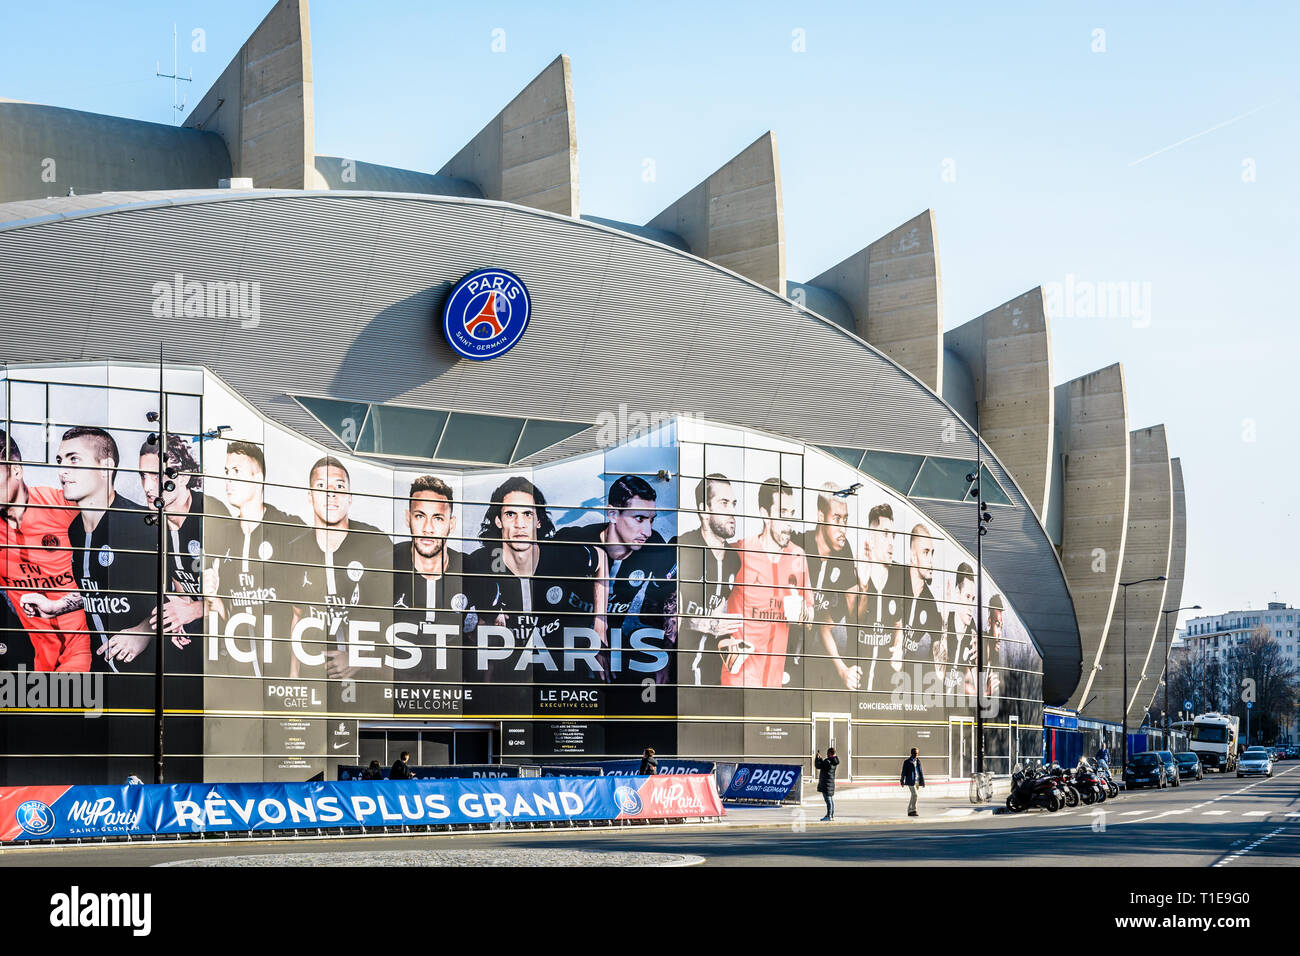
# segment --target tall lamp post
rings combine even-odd
[[[1120,582],[1120,587],[1124,589],[1123,594],[1123,639],[1122,643],[1123,665],[1123,690],[1121,703],[1122,711],[1122,780],[1126,776],[1128,749],[1127,715],[1128,705],[1127,628],[1127,587],[1154,582],[1163,582],[1168,579],[1164,576],[1157,576],[1130,582]]]
[[[1164,704],[1164,726],[1166,749],[1173,749],[1168,747],[1168,740],[1170,732],[1169,717],[1169,681],[1170,677],[1169,670],[1169,623],[1168,614],[1193,609],[1202,609],[1201,605],[1194,605],[1164,610],[1165,654],[1164,681],[1165,685]]]
[[[977,459],[975,472],[967,475],[967,481],[972,483],[968,493],[977,502],[976,575],[977,590],[975,614],[977,632],[976,649],[976,751],[975,772],[983,775],[985,754],[983,721],[984,709],[982,700],[985,677],[984,668],[982,579],[982,540],[993,518],[980,494],[980,482],[982,478],[982,441],[977,428],[976,433]]]

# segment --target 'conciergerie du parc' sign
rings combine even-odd
[[[443,331],[448,342],[457,353],[471,360],[486,360],[505,354],[518,342],[526,330],[530,319],[531,305],[529,294],[521,280],[510,272],[502,269],[482,269],[469,274],[460,280],[451,291],[443,311]]]

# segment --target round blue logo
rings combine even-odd
[[[629,814],[638,814],[642,808],[642,801],[637,791],[630,786],[622,785],[615,789],[615,801],[621,812]]]
[[[515,275],[503,269],[482,269],[467,275],[452,289],[443,311],[443,331],[448,342],[458,354],[472,360],[485,360],[501,356],[515,346],[526,330],[530,319],[531,305],[528,290]]]
[[[56,821],[54,812],[48,805],[36,800],[30,800],[20,804],[15,813],[15,818],[24,831],[34,836],[40,836],[50,833],[55,827]]]
[[[744,787],[749,776],[750,768],[746,767],[741,767],[736,773],[733,778],[731,786],[736,789],[740,789]]]

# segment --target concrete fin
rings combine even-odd
[[[571,62],[565,54],[557,57],[436,174],[473,183],[485,198],[518,204],[570,216],[579,216],[576,120],[573,100]]]
[[[1084,674],[1068,706],[1077,710],[1090,703],[1115,608],[1127,533],[1130,480],[1130,443],[1125,383],[1123,367],[1117,363],[1057,386],[1055,415],[1062,424],[1058,460],[1062,469],[1062,529],[1061,562],[1074,599],[1083,652]],[[1087,706],[1085,713],[1092,715],[1095,707]]]
[[[323,188],[324,183],[315,168],[313,92],[308,0],[279,0],[186,119],[183,126],[218,133],[229,148],[234,177],[251,177],[256,188]]]
[[[769,131],[646,224],[651,228],[677,234],[693,254],[719,264],[785,296],[787,290],[786,259],[779,162],[775,135]]]
[[[945,334],[943,344],[967,363],[974,380],[982,437],[1006,466],[1041,520],[1046,519],[1055,431],[1050,329],[1042,288],[1037,287]]]
[[[809,285],[825,288],[847,302],[855,318],[857,335],[909,370],[936,393],[942,394],[943,334],[941,278],[933,211],[928,209],[809,281]]]

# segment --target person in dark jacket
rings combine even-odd
[[[404,780],[411,779],[411,774],[406,761],[409,759],[409,752],[403,751],[400,755],[399,759],[395,761],[390,771],[389,780]]]
[[[379,780],[383,779],[382,770],[378,760],[371,760],[369,765],[363,772],[361,780]]]
[[[639,775],[655,775],[657,772],[657,762],[656,753],[653,748],[647,748],[643,754],[639,771]]]
[[[910,799],[908,809],[908,816],[918,816],[917,809],[918,787],[924,787],[925,783],[917,748],[912,748],[908,759],[904,761],[900,778],[900,785],[910,789]]]
[[[818,773],[817,791],[823,795],[827,809],[827,813],[820,821],[825,822],[834,820],[834,804],[835,780],[836,769],[839,762],[833,747],[829,747],[825,759],[818,750],[813,764]]]

